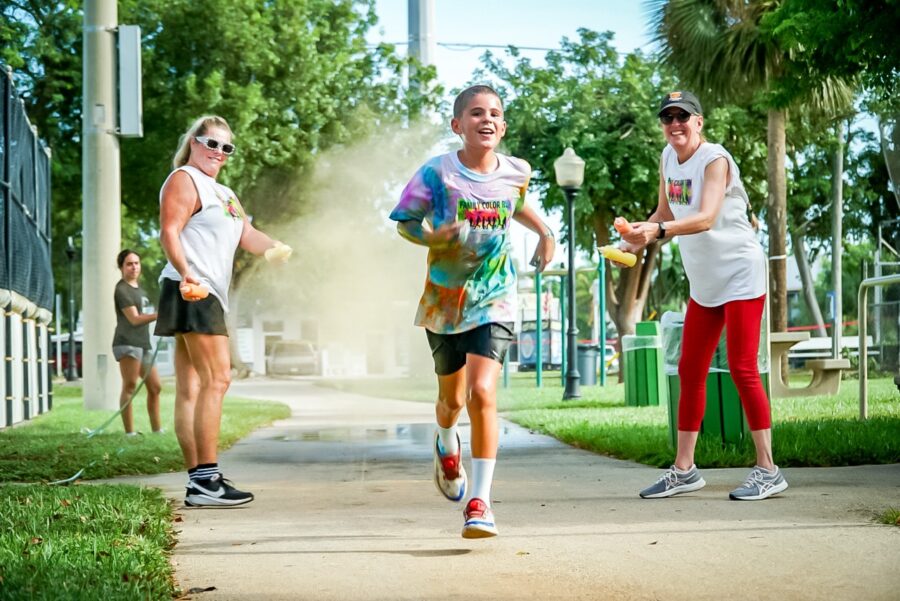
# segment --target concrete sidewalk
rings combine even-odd
[[[444,501],[432,484],[433,407],[429,404],[375,399],[319,388],[305,381],[259,379],[234,383],[231,395],[286,401],[294,415],[241,441],[219,459],[227,478],[256,495],[254,503],[230,509],[182,509],[175,555],[176,576],[182,589],[216,587],[213,591],[189,595],[194,599],[403,600],[641,599],[676,600],[719,599],[900,600],[900,529],[874,524],[873,514],[900,505],[900,465],[783,470],[791,486],[783,495],[761,502],[729,502],[727,493],[744,479],[747,469],[702,470],[708,486],[693,494],[663,500],[641,500],[636,492],[653,481],[661,470],[591,454],[501,421],[501,447],[493,491],[499,538],[469,541],[461,538],[462,506]],[[155,485],[182,502],[186,475],[180,473],[118,480]],[[468,465],[468,431],[463,431],[464,457]]]

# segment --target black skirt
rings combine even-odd
[[[155,336],[173,336],[186,333],[196,333],[214,335],[228,335],[223,308],[219,300],[211,294],[204,299],[198,301],[188,302],[183,299],[179,290],[180,282],[166,278],[162,282],[160,294],[158,314],[155,329]]]

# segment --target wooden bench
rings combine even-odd
[[[787,373],[782,372],[782,360],[794,346],[809,340],[810,336],[808,332],[776,332],[770,334],[771,359],[770,364],[771,376],[770,380],[773,398],[783,398],[803,396],[826,395],[834,395],[839,391],[842,370],[850,369],[850,363],[848,359],[813,359],[805,361],[805,367],[812,371],[812,379],[809,385],[804,387],[790,387],[787,382]]]

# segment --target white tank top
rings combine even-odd
[[[190,175],[198,192],[201,204],[200,210],[189,218],[179,237],[191,273],[221,302],[224,311],[228,312],[228,293],[233,272],[233,260],[244,228],[244,215],[234,192],[193,166],[183,166],[171,173],[165,183],[178,171],[183,171]],[[181,276],[168,261],[160,276],[160,281],[165,278],[181,282]],[[163,196],[160,191],[160,203]]]
[[[741,181],[738,168],[730,154],[719,144],[703,143],[685,163],[680,164],[673,148],[667,145],[662,154],[662,161],[667,201],[676,220],[699,213],[706,166],[717,158],[726,157],[729,169],[723,204],[716,220],[709,231],[677,237],[685,271],[689,281],[691,298],[699,304],[708,307],[719,306],[729,301],[753,299],[766,293],[765,255],[747,216],[749,200]]]

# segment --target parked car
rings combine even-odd
[[[266,362],[267,374],[308,375],[313,375],[319,373],[319,366],[318,355],[313,345],[307,341],[279,341],[274,343],[271,352]]]

